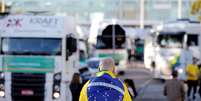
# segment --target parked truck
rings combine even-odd
[[[75,26],[75,22],[72,17],[64,16],[43,16],[35,15],[37,16],[21,15],[9,15],[1,20],[0,43],[0,101],[70,101],[72,100],[70,91],[69,86],[73,73],[78,71],[79,65],[79,56],[77,50],[77,43]]]
[[[163,24],[157,26],[152,30],[152,34],[150,34],[150,36],[145,39],[145,43],[144,58],[145,67],[153,71],[154,78],[166,79],[170,79],[171,78],[171,74],[173,70],[177,70],[179,73],[179,78],[185,80],[186,76],[185,72],[187,65],[192,63],[192,57],[197,58],[200,62],[201,58],[201,49],[200,51],[201,43],[201,25],[199,22],[193,21],[187,19],[184,19],[180,20]]]

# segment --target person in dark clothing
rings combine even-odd
[[[198,92],[201,99],[201,64],[198,65],[199,71],[199,88]]]
[[[81,81],[80,78],[81,78],[79,73],[74,73],[72,80],[70,84],[70,88],[72,95],[72,101],[79,101],[79,97],[80,93],[81,90],[83,85],[82,84],[80,81]]]
[[[133,98],[137,97],[138,94],[135,87],[134,81],[131,79],[125,79],[124,82],[128,88],[129,92],[129,94],[130,94],[132,99],[135,99]],[[131,88],[131,89],[130,90],[130,88]]]
[[[201,99],[201,76],[199,79],[199,88],[198,92]]]

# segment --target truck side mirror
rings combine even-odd
[[[73,53],[77,51],[77,42],[76,38],[72,37],[73,36],[68,36],[66,42],[66,57],[68,57],[72,55]]]
[[[67,48],[65,52],[66,52],[66,57],[65,58],[67,62],[69,56],[69,52]]]
[[[70,52],[74,53],[75,52],[77,51],[77,40],[74,38],[73,38],[69,41],[71,42],[70,45]]]

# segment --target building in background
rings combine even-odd
[[[14,0],[4,0],[7,4],[11,5],[11,10],[14,12],[24,12],[32,10],[36,10],[34,11],[40,10],[54,12],[64,12],[68,14],[76,17],[82,25],[89,25],[91,24],[91,20],[90,16],[94,13],[100,12],[104,14],[104,19],[106,20],[117,19],[121,21],[118,23],[121,23],[126,26],[139,27],[141,26],[146,28],[156,24],[162,23],[165,21],[169,21],[174,20],[178,18],[192,18],[194,17],[190,15],[190,12],[191,6],[194,0],[22,0],[18,1]]]

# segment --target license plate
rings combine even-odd
[[[29,96],[34,95],[34,91],[33,90],[29,90],[25,89],[27,90],[21,90],[21,95]]]

